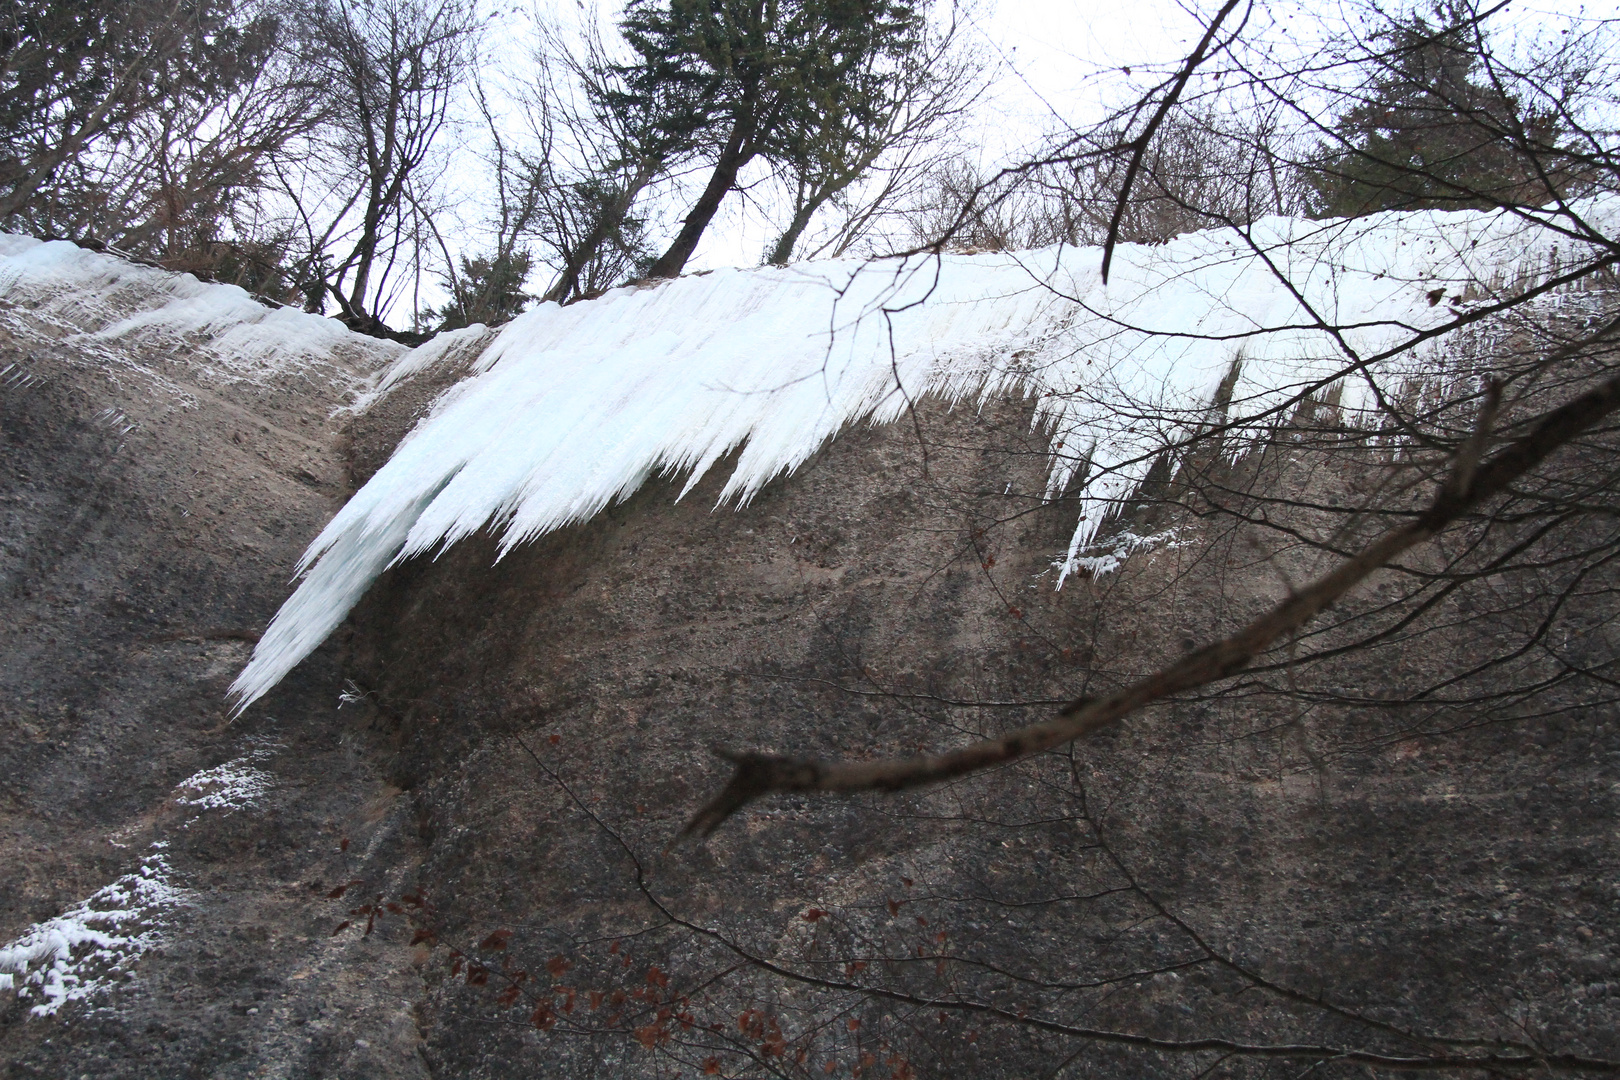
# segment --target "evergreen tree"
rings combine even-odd
[[[236,0],[17,0],[0,13],[0,222],[22,213],[25,226],[37,232],[86,236],[92,225],[70,195],[65,201],[52,185],[62,168],[101,144],[139,138],[130,125],[141,116],[178,114],[197,103],[216,103],[253,77],[275,46],[280,29],[277,19]]]
[[[900,60],[920,43],[921,18],[911,0],[631,0],[619,27],[638,59],[614,70],[618,77],[609,104],[615,111],[652,117],[651,127],[671,157],[702,155],[713,163],[709,181],[668,250],[650,268],[651,277],[672,277],[681,271],[726,195],[735,188],[739,172],[756,157],[777,163],[802,162],[814,156],[813,142],[819,135],[847,129],[851,118],[876,123],[884,108],[885,81],[851,77],[885,56]],[[828,116],[844,117],[838,125],[825,123]]]
[[[1378,68],[1337,122],[1332,137],[1305,169],[1312,211],[1322,216],[1354,216],[1385,210],[1492,208],[1506,204],[1541,204],[1556,196],[1568,179],[1552,166],[1559,129],[1554,114],[1525,109],[1511,91],[1486,77],[1484,48],[1475,19],[1465,7],[1436,7],[1433,21],[1418,15],[1397,23],[1386,34]]]
[[[452,294],[450,302],[433,313],[440,322],[439,330],[459,329],[478,323],[496,325],[509,321],[523,310],[534,297],[522,291],[524,284],[533,269],[530,252],[519,250],[489,257],[468,258],[464,256],[460,258],[461,274],[448,283]]]

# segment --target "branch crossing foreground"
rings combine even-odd
[[[947,753],[859,762],[824,761],[716,748],[716,752],[736,765],[728,785],[688,821],[680,836],[707,836],[741,808],[771,793],[895,791],[941,782],[1053,749],[1118,723],[1147,704],[1237,674],[1278,641],[1333,605],[1362,580],[1404,552],[1435,537],[1456,520],[1500,494],[1545,459],[1620,407],[1619,375],[1537,418],[1528,431],[1481,462],[1500,404],[1501,385],[1490,383],[1474,432],[1453,458],[1451,471],[1428,508],[1406,524],[1388,530],[1318,580],[1291,595],[1233,635],[1198,650],[1126,688],[1103,698],[1078,698],[1065,706],[1051,719]],[[1598,336],[1616,328],[1612,322]]]

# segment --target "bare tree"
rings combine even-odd
[[[219,55],[210,95],[167,94],[162,105],[132,118],[126,133],[102,151],[81,156],[60,169],[34,214],[43,231],[95,239],[118,251],[285,300],[294,299],[285,265],[288,236],[272,194],[271,162],[292,144],[308,136],[322,120],[320,93],[282,42],[278,24],[258,24],[245,52]]]
[[[444,261],[443,283],[451,299],[442,309],[420,313],[418,330],[455,329],[478,323],[497,325],[515,316],[535,297],[523,291],[534,266],[528,244],[533,241],[542,202],[547,195],[552,144],[550,126],[543,121],[532,125],[539,142],[531,148],[518,144],[508,130],[509,119],[492,100],[482,76],[475,75],[472,81],[477,105],[489,143],[486,165],[495,190],[489,224],[493,226],[493,245],[484,255],[462,255],[459,260],[453,256],[438,229],[432,231]]]
[[[264,291],[280,292],[280,243],[263,198],[268,161],[322,118],[312,83],[291,48],[285,22],[267,7],[231,4],[89,4],[35,10],[25,6],[12,13],[5,171],[12,185],[2,207],[28,230],[97,243],[171,267],[224,278]]]
[[[909,245],[977,250],[1018,250],[1054,245],[1101,245],[1106,242],[1132,149],[1123,116],[1093,129],[1071,134],[1062,153],[1027,168],[987,177],[970,159],[959,157],[933,167],[926,190],[905,212]],[[1118,241],[1157,244],[1197,229],[1243,226],[1267,214],[1293,214],[1305,209],[1305,184],[1277,131],[1277,114],[1260,108],[1212,110],[1197,102],[1169,113],[1144,157],[1118,225]]]
[[[1074,230],[1069,219],[1071,205],[1065,197],[1047,201],[1020,177],[999,183],[986,176],[970,157],[956,156],[937,163],[927,171],[915,202],[903,212],[906,233],[901,246],[968,251],[992,251],[1025,249],[1067,240]]]
[[[458,0],[334,0],[301,7],[299,16],[328,96],[321,179],[290,182],[288,193],[296,204],[304,248],[304,288],[310,310],[321,310],[327,297],[336,303],[345,322],[367,332],[384,332],[382,318],[402,274],[413,283],[421,277],[423,253],[431,243],[429,176],[436,142],[448,124],[450,105],[470,74],[477,28],[472,7]]]

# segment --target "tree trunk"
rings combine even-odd
[[[541,302],[565,303],[578,289],[581,274],[607,237],[614,223],[605,216],[573,250],[557,282],[540,298]]]
[[[348,300],[348,306],[356,312],[366,315],[365,296],[369,283],[369,277],[377,246],[382,212],[377,208],[378,198],[374,193],[363,217],[361,234],[354,250],[355,277]]]
[[[540,298],[542,302],[565,303],[578,292],[581,275],[606,241],[620,228],[639,194],[649,183],[657,169],[644,163],[601,216],[591,231],[572,251],[558,281]]]
[[[816,212],[825,201],[827,196],[818,196],[810,199],[800,206],[787,227],[779,238],[767,260],[768,264],[780,266],[788,264],[797,243]]]
[[[678,276],[693,253],[704,231],[726,196],[734,187],[739,170],[756,154],[751,145],[752,115],[738,121],[719,158],[706,188],[686,218],[683,228],[667,250],[650,268],[648,276],[652,278],[672,278]]]

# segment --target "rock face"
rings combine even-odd
[[[271,362],[242,367],[221,353],[218,332],[126,327],[128,318],[220,298],[214,287],[71,249],[53,264],[30,246],[0,300],[0,506],[0,868],[0,944],[14,961],[32,945],[34,975],[51,968],[53,947],[86,930],[119,939],[99,950],[80,943],[61,973],[0,994],[0,1075],[23,1077],[335,1076],[351,1061],[383,1060],[371,1073],[403,1076],[420,1067],[411,1001],[419,990],[406,965],[380,962],[374,949],[350,964],[309,902],[309,882],[326,871],[351,820],[364,820],[386,789],[337,705],[343,681],[331,650],[290,678],[272,706],[232,723],[222,695],[281,599],[296,556],[348,492],[342,421],[332,413],[399,350],[345,334],[337,348],[289,348]],[[101,890],[143,870],[169,889],[157,904],[127,903]],[[31,1009],[99,983],[105,987],[40,1018]]]
[[[1614,831],[1620,747],[1613,709],[1574,695],[1407,710],[1368,705],[1415,672],[1468,666],[1526,609],[1448,607],[1418,654],[1353,653],[1312,677],[1343,692],[1302,708],[1282,672],[1258,675],[1232,694],[1169,706],[1083,746],[918,795],[772,800],[744,810],[704,844],[671,842],[728,773],[710,746],[846,758],[941,748],[1041,718],[1073,696],[1108,690],[1251,616],[1321,564],[1315,551],[1144,506],[1129,522],[1147,542],[1111,574],[1052,588],[1074,511],[1043,500],[1046,444],[1021,400],[955,411],[930,403],[896,426],[851,429],[744,509],[711,509],[724,467],[678,504],[674,479],[498,561],[487,537],[390,570],[336,639],[234,724],[223,713],[222,692],[286,589],[289,568],[347,487],[370,473],[457,369],[452,357],[349,420],[328,415],[349,390],[230,385],[184,409],[145,383],[116,384],[22,306],[7,311],[3,359],[35,374],[4,389],[7,494],[3,818],[0,935],[12,942],[157,855],[181,900],[152,913],[163,943],[130,958],[115,987],[37,1018],[38,993],[6,1004],[0,1050],[12,1076],[876,1076],[1191,1075],[1228,1053],[1233,1076],[1275,1067],[1242,1048],[1304,1043],[1386,1055],[1475,1051],[1464,1039],[1539,1039],[1550,1052],[1620,1057],[1619,851]],[[1217,471],[1223,489],[1342,497],[1355,478],[1284,448]],[[1613,604],[1599,588],[1576,604],[1600,638]],[[140,427],[96,427],[108,408]]]
[[[1029,431],[1027,404],[1011,401],[977,413],[924,408],[911,424],[846,432],[811,467],[739,511],[709,509],[718,480],[673,506],[674,486],[653,485],[610,513],[495,560],[493,543],[469,543],[390,573],[356,617],[350,668],[398,750],[387,774],[411,802],[425,848],[411,880],[437,902],[439,940],[491,965],[482,988],[431,962],[421,1017],[428,1058],[447,1075],[654,1075],[679,1063],[748,1073],[805,1051],[805,1068],[846,1074],[870,1052],[894,1074],[1043,1076],[1088,1044],[1096,1075],[1180,1075],[1187,1055],[1168,1044],[1197,1039],[1413,1049],[1380,1025],[1456,1038],[1512,1038],[1502,1015],[1523,1016],[1576,1053],[1614,1056],[1620,945],[1613,936],[1617,735],[1611,710],[1544,696],[1573,712],[1477,731],[1448,719],[1274,700],[1260,679],[1231,698],[1167,707],[1086,746],[922,795],[835,800],[776,799],[746,811],[703,846],[666,849],[686,818],[727,779],[710,745],[845,758],[939,748],[1040,718],[1073,695],[1110,690],[1195,644],[1230,631],[1322,564],[1309,552],[1141,509],[1136,532],[1160,536],[1111,575],[1053,592],[1053,562],[1073,525],[1063,506],[1040,502],[1044,444]],[[1414,671],[1469,665],[1506,625],[1450,619],[1411,656],[1353,655],[1313,678],[1377,699]],[[1343,474],[1279,451],[1221,473],[1223,487],[1345,498]],[[504,1005],[496,960],[540,975]],[[995,1023],[990,1007],[1007,1019],[1035,1013],[1099,1037]],[[499,929],[513,932],[499,953],[473,947]],[[1129,1047],[1112,1032],[1144,1034],[1166,1045]]]

